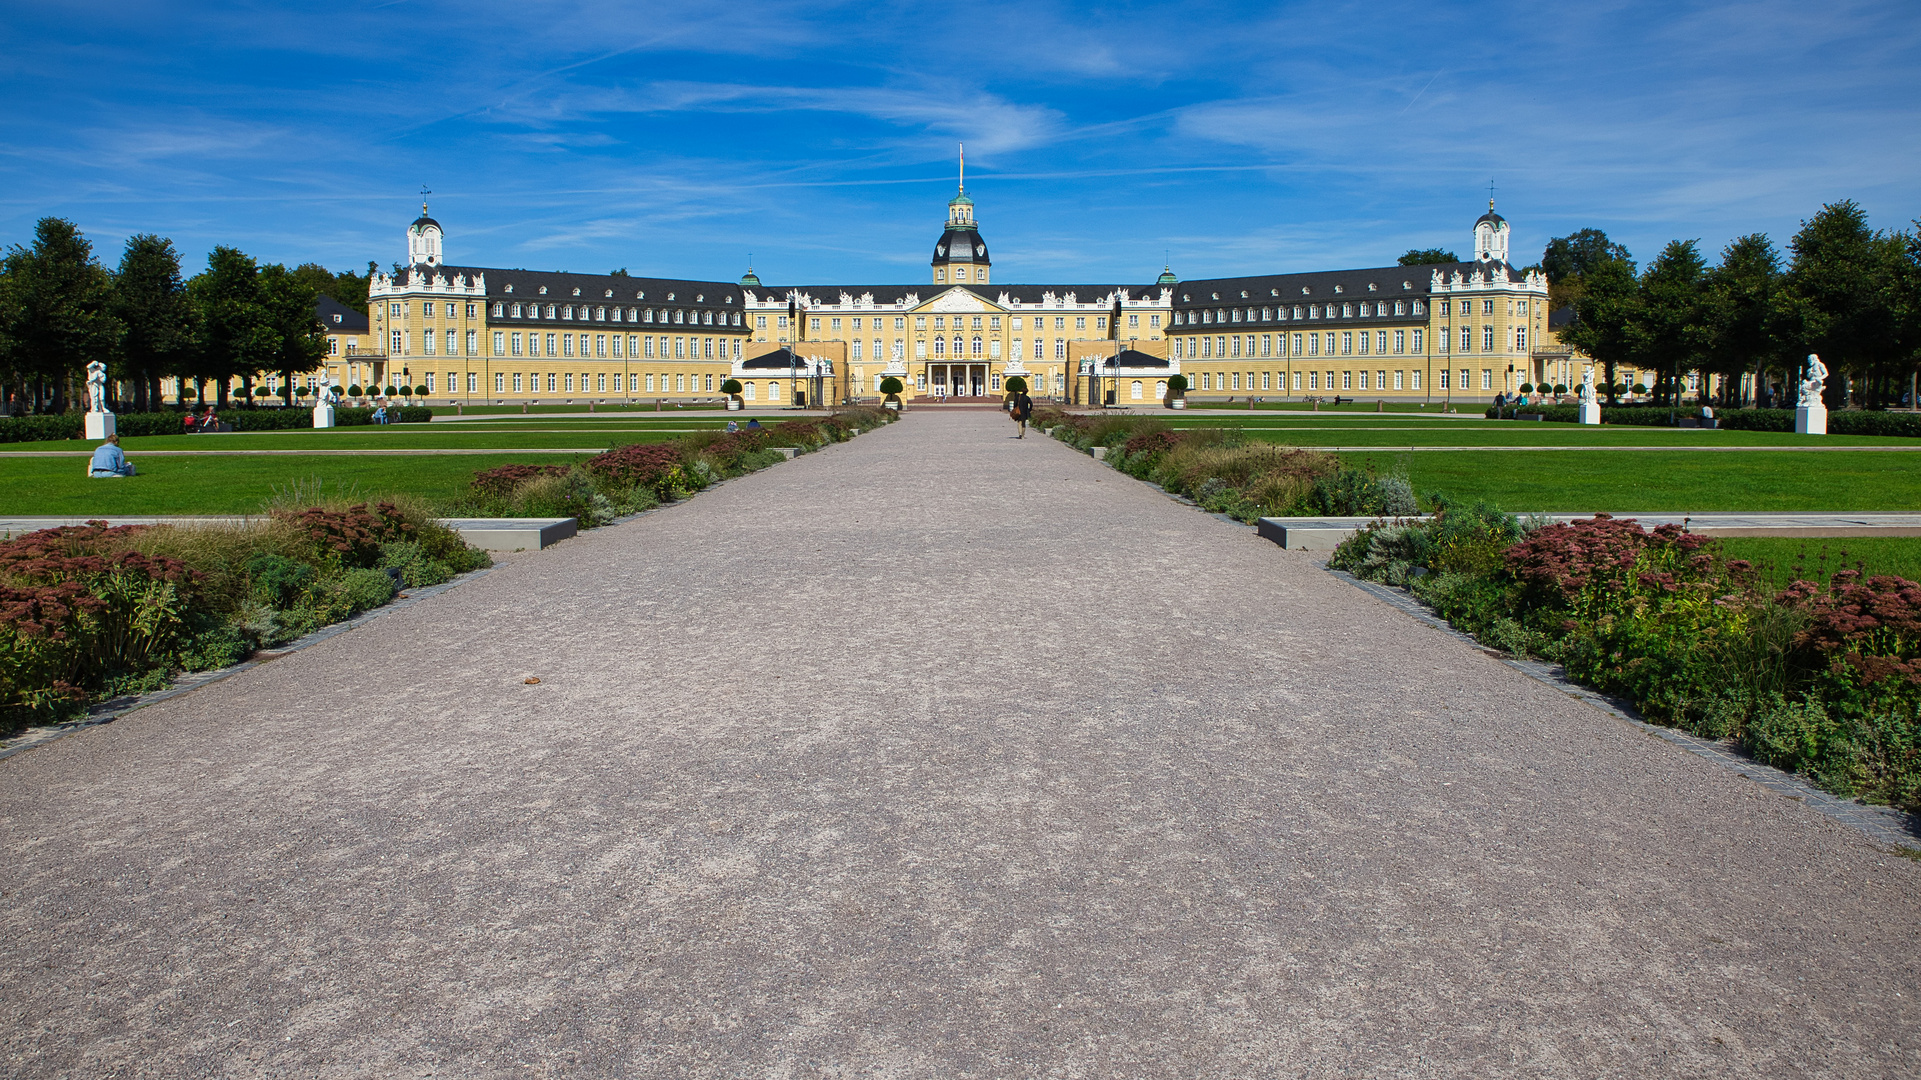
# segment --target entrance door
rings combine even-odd
[[[971,377],[971,384],[972,396],[979,397],[986,397],[986,377],[987,369],[985,365],[970,365],[969,370]]]

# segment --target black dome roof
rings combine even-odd
[[[440,223],[423,213],[423,214],[412,223],[411,227],[414,231],[418,231],[424,227],[430,225],[437,229],[441,229]]]
[[[950,228],[943,232],[933,258],[933,262],[991,263],[986,247],[977,230]]]
[[[1476,221],[1476,226],[1485,223],[1492,223],[1497,225],[1505,223],[1505,219],[1491,209]]]

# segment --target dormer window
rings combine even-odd
[[[1333,287],[1334,294],[1344,294],[1344,286],[1338,284]]]
[[[704,294],[697,294],[696,298],[696,302],[704,302]]]
[[[1302,295],[1311,295],[1311,288],[1307,286],[1302,286],[1301,291]]]
[[[548,291],[546,286],[541,286],[538,291],[539,295],[546,295]]]
[[[672,301],[676,299],[675,293],[671,292],[667,294],[666,298],[668,301]]]
[[[514,291],[514,287],[512,283],[507,283],[504,288],[504,292],[510,294]]]
[[[612,298],[614,294],[613,289],[607,289],[604,293],[604,298]]]
[[[1245,290],[1240,291],[1240,297],[1244,299],[1249,297],[1249,293]]]
[[[1277,288],[1269,290],[1272,297],[1278,297],[1279,293]]]
[[[342,316],[338,314],[334,314],[332,317],[333,321],[337,324],[342,323]]]
[[[1403,283],[1403,290],[1411,290],[1413,286],[1412,286],[1411,282],[1405,281]]]
[[[1378,284],[1370,282],[1367,287],[1370,292],[1378,291]]]
[[[581,290],[578,286],[572,290],[572,295],[576,296],[576,297],[581,295]]]

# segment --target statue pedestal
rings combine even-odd
[[[314,428],[331,428],[335,426],[335,412],[331,405],[323,403],[314,407],[312,411]]]
[[[84,419],[85,438],[91,440],[103,440],[117,433],[117,425],[115,414],[103,411],[86,413]]]
[[[1827,435],[1827,418],[1828,412],[1824,404],[1818,402],[1812,405],[1797,408],[1795,418],[1795,431],[1799,434]]]
[[[1601,425],[1601,408],[1597,401],[1587,400],[1580,403],[1578,407],[1578,422],[1583,425]]]

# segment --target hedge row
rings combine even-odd
[[[83,413],[0,418],[0,443],[51,441],[82,438],[84,434]],[[303,408],[241,408],[219,414],[221,420],[231,425],[236,432],[304,429],[312,426],[312,410]],[[178,434],[182,432],[182,412],[116,414],[117,431],[124,437]],[[337,426],[366,426],[373,423],[373,409],[336,406],[335,417]],[[428,407],[406,406],[387,410],[394,422],[409,423],[428,422],[434,414]]]
[[[1921,413],[1903,413],[1847,410],[1829,412],[1828,429],[1829,434],[1921,438]],[[1785,432],[1794,431],[1795,410],[1771,409],[1733,409],[1716,413],[1719,427],[1728,429]],[[1632,406],[1602,406],[1601,415],[1602,424],[1636,426],[1671,426],[1673,413],[1666,407]],[[1498,412],[1499,419],[1514,419],[1516,414],[1541,413],[1547,422],[1574,423],[1578,421],[1578,405],[1527,406],[1502,407]],[[1692,416],[1696,410],[1691,407],[1682,410],[1681,416]],[[1486,412],[1490,419],[1497,418],[1495,409],[1491,407]]]

